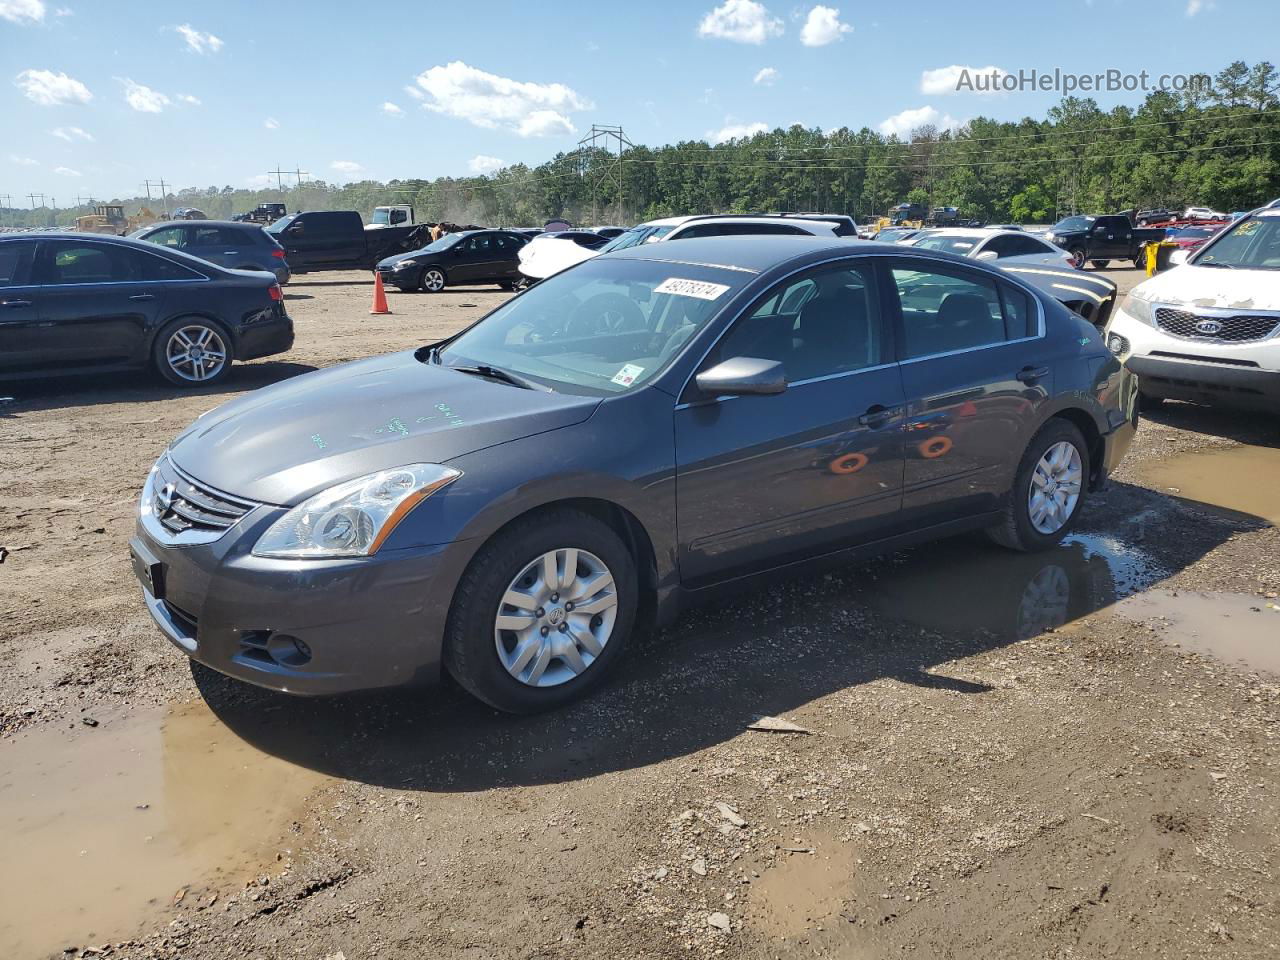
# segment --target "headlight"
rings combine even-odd
[[[367,556],[375,553],[400,521],[416,504],[461,476],[461,471],[436,464],[412,464],[382,471],[331,487],[291,509],[265,532],[252,551],[255,556],[291,559],[324,559]]]
[[[1146,324],[1154,326],[1153,308],[1151,302],[1137,297],[1131,292],[1126,295],[1121,305],[1121,309],[1130,316]]]
[[[413,259],[399,260],[392,265],[392,269],[397,269],[403,267],[409,267],[416,266],[417,261]]]

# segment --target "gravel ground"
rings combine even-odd
[[[177,730],[196,709],[217,723],[129,750],[140,768],[155,749],[174,820],[202,794],[220,845],[177,886],[127,859],[77,888],[89,859],[52,864],[68,886],[66,915],[33,931],[0,907],[0,952],[6,956],[223,957],[841,957],[1265,957],[1280,951],[1278,677],[1175,646],[1176,615],[1128,618],[1114,604],[1134,591],[1221,592],[1239,599],[1243,616],[1270,616],[1280,581],[1280,534],[1260,510],[1223,498],[1185,496],[1177,478],[1188,463],[1222,474],[1224,489],[1277,490],[1276,420],[1169,404],[1149,418],[1109,490],[1091,500],[1078,534],[1058,550],[1029,559],[965,538],[793,579],[689,613],[672,628],[639,643],[616,681],[590,700],[546,717],[498,716],[450,687],[327,700],[284,699],[189,667],[148,622],[126,556],[138,488],[166,441],[202,411],[237,394],[318,367],[416,344],[453,331],[506,298],[490,289],[390,295],[392,316],[368,316],[370,285],[361,274],[315,274],[286,288],[299,339],[291,354],[238,367],[222,390],[177,394],[142,376],[6,387],[17,398],[0,411],[0,695],[0,815],[51,780],[26,757],[113,750],[139,728]],[[58,790],[68,812],[59,830],[102,831],[122,801],[89,761]],[[233,813],[255,789],[253,772],[266,762],[307,775],[302,788],[281,789],[253,830]],[[236,748],[230,786],[192,789],[187,775]],[[107,924],[76,919],[75,899],[99,895],[120,901]],[[802,731],[752,730],[759,717],[781,717]],[[10,862],[9,888],[21,891],[26,867]],[[1233,456],[1263,456],[1242,477]],[[1127,289],[1137,271],[1106,271]],[[46,828],[20,819],[24,835]]]

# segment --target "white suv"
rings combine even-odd
[[[1138,377],[1141,394],[1148,400],[1172,399],[1280,412],[1280,209],[1261,209],[1241,218],[1188,257],[1184,264],[1148,279],[1128,294],[1106,328],[1107,344]]]

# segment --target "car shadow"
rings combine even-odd
[[[148,370],[15,381],[0,385],[0,397],[12,397],[12,402],[0,403],[0,418],[34,411],[60,409],[110,403],[152,402],[170,397],[211,396],[257,389],[317,369],[314,365],[289,361],[268,361],[234,364],[226,379],[211,387],[176,388]]]
[[[194,665],[193,676],[208,705],[239,737],[266,752],[331,776],[401,789],[446,792],[569,781],[684,756],[743,734],[750,723],[764,715],[783,715],[830,694],[885,680],[981,698],[991,687],[967,678],[956,661],[1061,627],[1167,578],[1213,549],[1232,532],[1206,525],[1196,538],[1184,539],[1172,565],[1123,540],[1117,529],[1142,537],[1133,519],[1143,509],[1172,509],[1167,497],[1144,488],[1114,483],[1102,509],[1089,511],[1107,534],[1079,532],[1045,554],[1021,554],[1000,549],[975,536],[941,541],[875,559],[774,581],[765,589],[688,611],[673,627],[637,641],[614,681],[585,700],[542,716],[512,717],[490,709],[451,684],[331,698],[299,699],[250,687]]]
[[[1221,407],[1213,407],[1175,401],[1166,401],[1151,409],[1143,409],[1142,419],[1190,432],[1222,437],[1252,446],[1280,448],[1280,430],[1275,416],[1267,413]]]

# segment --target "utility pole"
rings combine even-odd
[[[31,201],[31,207],[33,211],[37,209],[36,202],[36,198],[39,197],[41,206],[43,206],[45,197],[44,193],[35,194],[37,193],[27,194]]]
[[[301,170],[299,165],[295,160],[295,171],[293,171],[296,178],[297,200],[297,206],[300,211],[303,208],[301,183],[304,176],[310,176],[310,172]]]
[[[0,226],[4,226],[4,211],[11,207],[11,195],[7,194],[0,195],[0,218]],[[16,216],[15,214],[15,226],[17,225]]]
[[[592,197],[592,215],[593,225],[598,224],[597,199],[598,188],[605,182],[613,182],[617,189],[617,224],[623,224],[624,191],[623,156],[624,146],[634,148],[634,144],[627,139],[621,125],[609,125],[593,124],[590,133],[579,142],[579,152],[581,175],[589,175],[590,161],[597,150],[601,149],[611,158],[603,171],[593,176],[591,185]],[[610,145],[614,140],[617,144],[616,160],[609,155]],[[603,140],[603,147],[597,146]]]
[[[169,185],[168,186],[162,178],[154,182],[161,193],[161,198],[165,219],[168,219],[167,194],[166,189]],[[148,205],[152,202],[151,189],[153,182],[149,180],[144,182],[147,191]]]
[[[285,201],[283,182],[283,177],[288,171],[281,170],[278,162],[277,169],[273,171],[267,171],[268,175],[273,175],[277,176],[278,190],[281,202]]]

